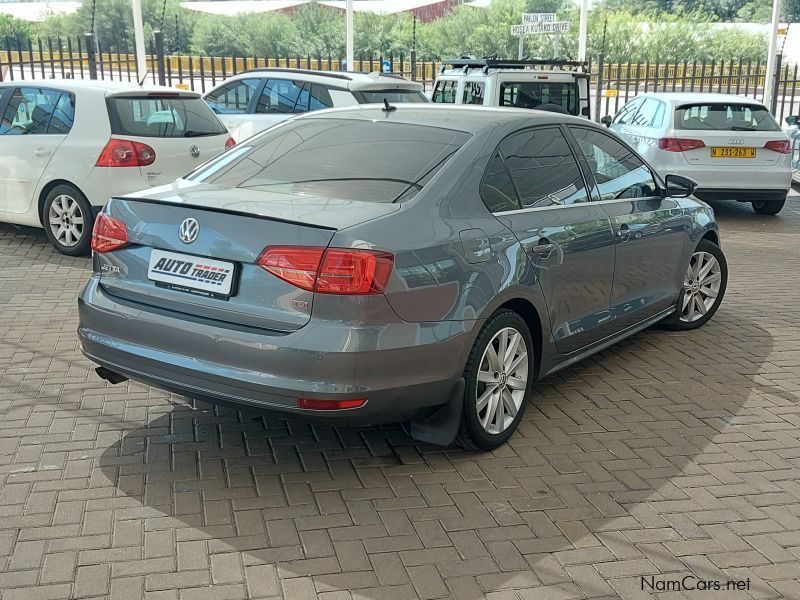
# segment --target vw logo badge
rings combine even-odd
[[[200,153],[200,147],[194,144],[190,146],[190,152],[192,157],[197,158],[199,157]]]
[[[199,232],[199,222],[194,218],[187,218],[179,225],[179,238],[183,243],[188,244],[192,243],[197,239]]]

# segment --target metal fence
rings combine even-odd
[[[595,119],[614,113],[626,102],[638,94],[650,91],[723,92],[764,100],[766,65],[759,61],[725,60],[706,62],[606,62],[601,55],[594,65],[590,61],[592,106]],[[136,81],[136,61],[133,53],[112,43],[101,44],[90,34],[75,38],[17,38],[0,40],[0,80],[29,80],[35,78],[73,78]],[[149,48],[147,81],[204,92],[232,75],[254,68],[283,67],[317,70],[343,70],[346,65],[339,56],[241,56],[219,57],[191,55],[166,55],[158,32]],[[443,63],[439,61],[418,61],[412,55],[359,56],[349,70],[360,72],[381,71],[386,60],[390,71],[420,82],[429,90]],[[800,114],[800,97],[798,65],[783,64],[780,57],[773,83],[776,91],[770,109],[781,122],[786,116]]]

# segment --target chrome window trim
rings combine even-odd
[[[647,196],[649,197],[631,198],[620,198],[588,201],[562,205],[555,205],[540,207],[531,207],[509,211],[505,211],[493,213],[496,216],[501,216],[512,215],[534,211],[550,210],[557,209],[564,209],[577,206],[586,205],[607,204],[654,199],[661,199],[661,196]]]

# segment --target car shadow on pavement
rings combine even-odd
[[[771,384],[770,375],[780,370],[769,363],[773,336],[753,321],[747,307],[724,303],[719,315],[702,329],[684,334],[650,329],[537,384],[519,429],[508,445],[488,454],[416,444],[400,426],[338,429],[305,424],[171,397],[168,402],[135,402],[132,408],[140,426],[106,430],[105,436],[118,436],[94,461],[101,474],[93,482],[120,501],[114,519],[140,519],[150,535],[175,535],[178,570],[197,570],[200,583],[210,563],[215,585],[241,581],[294,599],[304,591],[350,590],[355,598],[452,598],[476,600],[495,590],[544,588],[555,597],[644,597],[640,576],[674,580],[690,573],[701,579],[752,579],[751,593],[776,598],[775,591],[731,555],[751,549],[735,532],[765,503],[747,501],[784,492],[783,481],[765,478],[762,464],[779,461],[753,421],[781,428],[790,425],[768,410],[797,404],[799,398]]]

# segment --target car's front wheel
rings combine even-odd
[[[779,213],[783,208],[785,204],[785,199],[775,201],[753,201],[751,202],[753,210],[756,214],[767,215],[774,215]]]
[[[506,442],[517,428],[525,409],[526,398],[531,388],[534,362],[534,348],[529,329],[524,319],[512,310],[502,309],[489,318],[483,327],[470,353],[464,373],[466,383],[461,425],[457,441],[463,448],[490,450],[496,448]]]
[[[43,210],[43,223],[47,237],[54,247],[63,254],[71,256],[89,255],[93,225],[93,214],[91,205],[82,193],[76,188],[70,185],[65,184],[56,186],[50,191],[45,199]]]
[[[727,262],[721,248],[707,239],[702,239],[690,258],[685,276],[682,291],[679,298],[676,312],[661,323],[667,328],[675,330],[692,330],[704,325],[715,314],[725,294],[728,276]]]

